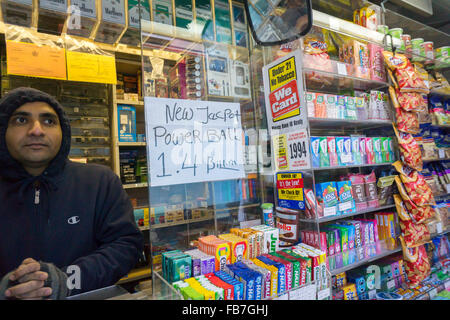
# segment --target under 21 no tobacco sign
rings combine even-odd
[[[265,101],[269,133],[276,130],[283,132],[306,127],[307,123],[307,112],[306,105],[304,99],[301,54],[299,49],[263,67],[263,75],[265,94]]]

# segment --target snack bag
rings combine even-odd
[[[423,164],[421,150],[413,136],[409,133],[402,132],[397,130],[396,126],[393,126],[398,142],[400,152],[400,156],[403,163],[404,163],[411,168],[416,169],[414,170],[422,171]]]
[[[309,34],[305,36],[303,40],[304,62],[305,67],[308,67],[328,72],[333,72],[333,67],[329,56],[327,52],[328,50],[327,44],[319,39],[317,36]],[[312,72],[314,73],[308,73],[310,80],[319,82],[328,81],[325,77],[319,74]]]
[[[383,54],[386,64],[390,70],[392,70],[396,80],[398,87],[401,92],[414,92],[429,93],[429,89],[423,80],[419,75],[409,60],[404,54],[400,54],[396,53],[395,55],[391,52],[387,51],[383,51]]]
[[[427,105],[421,93],[413,92],[402,92],[398,90],[396,92],[397,99],[400,106],[403,110],[410,112],[422,112],[426,110],[427,106]]]
[[[435,204],[434,198],[430,188],[421,173],[408,167],[404,165],[399,161],[396,161],[393,165],[399,174],[405,188],[410,198],[416,206],[420,206],[431,205]]]
[[[412,134],[416,134],[420,132],[420,126],[418,116],[416,113],[404,110],[405,109],[401,108],[399,102],[398,102],[396,93],[393,87],[389,87],[389,93],[395,110],[395,114],[396,122],[398,130]]]
[[[424,244],[430,240],[430,234],[426,224],[416,224],[410,220],[400,220],[399,224],[403,235],[403,238],[407,247],[411,248],[419,246]]]
[[[366,198],[367,202],[368,208],[374,208],[379,207],[378,195],[377,191],[376,180],[375,172],[371,171],[373,172],[367,175],[364,175],[365,189]]]
[[[394,183],[395,176],[385,176],[379,178],[377,184],[377,190],[379,198],[379,202],[380,206],[383,206],[392,203],[393,181]]]
[[[403,199],[404,206],[408,212],[410,217],[414,220],[415,223],[422,223],[428,219],[434,216],[435,212],[432,206],[424,206],[420,207],[416,205],[411,199],[406,191],[404,186],[399,176],[395,176],[395,181],[400,194],[402,201]]]
[[[408,284],[410,288],[416,287],[419,283],[428,277],[430,272],[431,268],[428,256],[424,245],[412,248],[408,248],[405,243],[404,239],[400,235],[400,239],[403,251],[404,263],[405,269],[409,282]]]
[[[400,195],[396,194],[393,195],[393,196],[399,219],[403,221],[411,221],[411,217]]]

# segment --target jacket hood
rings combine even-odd
[[[53,108],[58,115],[62,131],[62,140],[60,150],[44,172],[45,176],[49,178],[56,176],[64,169],[70,149],[71,135],[70,123],[60,103],[54,98],[48,94],[37,89],[26,87],[21,87],[12,90],[0,100],[0,176],[6,180],[17,181],[25,179],[33,178],[23,167],[19,162],[12,158],[7,148],[5,137],[9,119],[14,111],[25,103],[36,102],[46,102]]]

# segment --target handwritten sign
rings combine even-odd
[[[305,128],[307,124],[306,118],[307,114],[307,108],[304,100],[302,71],[301,60],[299,51],[295,51],[263,67],[263,77],[265,93],[266,110],[268,121],[268,126],[269,132],[276,130],[286,131],[294,128]]]
[[[208,181],[239,179],[245,177],[243,150],[245,141],[241,125],[240,104],[234,103],[187,100],[145,97],[146,129],[148,140],[148,155],[151,178],[150,186],[161,186]]]

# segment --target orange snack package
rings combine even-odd
[[[416,247],[424,244],[430,241],[430,234],[428,228],[426,224],[415,224],[412,220],[406,221],[400,220],[399,224],[401,229],[406,246],[410,248]]]
[[[421,173],[404,165],[399,161],[395,161],[393,165],[399,174],[405,188],[410,198],[416,206],[434,205],[435,201],[431,190]]]
[[[396,127],[393,126],[398,142],[400,153],[401,158],[403,163],[412,168],[421,172],[423,168],[422,155],[420,148],[413,136],[409,133],[398,131]]]
[[[403,251],[404,264],[407,275],[409,282],[409,287],[415,287],[429,275],[431,268],[428,256],[424,245],[412,248],[408,248],[405,243],[404,239],[400,235],[400,239]]]
[[[390,70],[392,70],[396,80],[398,87],[401,92],[419,92],[428,94],[429,90],[427,86],[416,70],[407,57],[403,54],[398,54],[397,52],[394,56],[393,52],[387,51],[383,51],[383,54],[386,64]]]
[[[420,132],[420,125],[419,121],[418,116],[415,112],[407,111],[401,107],[399,101],[398,103],[397,94],[393,87],[389,87],[389,92],[395,111],[396,124],[399,131],[405,132],[413,134],[416,134]]]

